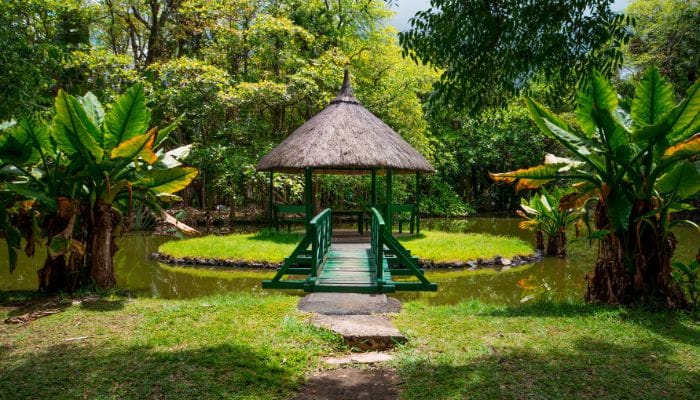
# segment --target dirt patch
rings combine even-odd
[[[302,390],[291,400],[398,400],[400,392],[398,388],[399,379],[394,370],[386,368],[356,369],[349,368],[345,368],[328,371],[322,371],[310,378]]]

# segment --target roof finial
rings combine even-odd
[[[348,67],[345,67],[344,72],[344,78],[340,93],[340,95],[351,96],[353,96],[353,91],[351,86],[350,79],[349,71]]]

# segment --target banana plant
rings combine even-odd
[[[532,99],[524,99],[532,119],[544,134],[558,142],[572,154],[573,158],[551,157],[542,165],[509,172],[491,174],[492,179],[515,184],[517,188],[536,188],[553,180],[570,180],[575,191],[561,200],[560,207],[571,208],[591,199],[597,200],[591,234],[599,240],[599,257],[593,271],[587,278],[586,298],[591,301],[613,304],[629,304],[643,301],[662,302],[674,307],[682,307],[688,304],[671,276],[671,259],[676,242],[670,229],[673,225],[687,221],[674,220],[670,217],[673,212],[691,207],[683,202],[700,190],[700,165],[697,160],[700,153],[700,80],[691,87],[686,98],[676,105],[671,85],[654,68],[650,68],[636,87],[629,118],[623,117],[618,109],[618,97],[610,82],[596,72],[578,92],[576,115],[578,126],[572,126]]]
[[[543,189],[542,194],[534,196],[528,200],[521,198],[521,209],[516,212],[524,220],[520,222],[519,227],[526,230],[535,231],[537,239],[537,249],[543,252],[547,255],[556,256],[565,256],[566,252],[567,238],[566,233],[567,227],[578,219],[581,214],[580,209],[560,208],[559,201],[562,196],[560,192],[550,193]],[[547,243],[546,248],[544,243],[546,234]]]
[[[55,116],[50,123],[34,119],[26,119],[6,128],[0,138],[0,167],[8,167],[20,172],[13,180],[3,179],[2,190],[35,202],[37,211],[43,216],[44,233],[49,239],[47,260],[40,274],[40,287],[47,290],[66,289],[66,273],[74,275],[84,269],[94,283],[101,288],[110,288],[116,284],[112,255],[116,252],[115,237],[124,227],[124,215],[131,213],[133,202],[137,200],[161,215],[160,202],[175,199],[174,193],[186,187],[197,174],[197,169],[180,166],[170,166],[162,161],[166,153],[156,152],[174,128],[174,124],[162,129],[150,128],[151,113],[147,106],[143,86],[138,84],[130,88],[115,101],[107,111],[93,94],[75,97],[60,90],[55,100]]]

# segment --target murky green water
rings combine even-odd
[[[584,287],[584,275],[590,271],[595,260],[596,246],[590,246],[584,241],[575,241],[569,247],[568,258],[547,258],[537,263],[516,267],[500,272],[488,269],[475,271],[461,270],[439,270],[427,272],[427,277],[440,285],[437,293],[401,293],[394,295],[401,299],[418,299],[433,304],[451,304],[467,299],[478,299],[489,303],[506,304],[515,304],[538,298],[578,301],[582,299]],[[150,256],[164,241],[177,239],[159,236],[127,235],[119,241],[120,250],[117,254],[115,262],[119,288],[127,290],[137,296],[153,296],[167,298],[188,298],[229,291],[260,291],[260,280],[271,277],[274,272],[245,269],[169,266],[151,260]],[[508,218],[470,218],[466,220],[428,220],[423,222],[424,229],[444,230],[462,232],[477,232],[515,236],[530,241],[533,235],[517,228],[518,219]],[[37,257],[28,258],[21,254],[18,268],[10,275],[5,256],[0,258],[0,291],[15,290],[36,290],[36,272],[41,266],[45,250],[38,250]],[[674,258],[686,262],[695,257],[700,240],[700,234],[690,229],[677,229],[675,234],[680,242]],[[296,291],[286,291],[291,295],[301,295]]]

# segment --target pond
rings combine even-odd
[[[516,304],[538,299],[582,301],[585,286],[584,277],[594,265],[597,247],[583,240],[574,240],[568,248],[569,256],[565,258],[546,258],[540,262],[516,267],[500,272],[490,269],[472,271],[463,269],[443,270],[427,270],[427,277],[439,285],[439,292],[413,293],[399,293],[392,295],[403,300],[416,299],[432,304],[452,304],[469,299],[477,299],[485,302],[499,304]],[[151,259],[151,253],[155,252],[160,244],[176,238],[163,236],[131,234],[119,239],[120,248],[115,260],[118,288],[129,291],[133,296],[149,296],[167,298],[189,298],[230,291],[261,291],[260,281],[272,277],[273,271],[208,267],[187,267],[166,265]],[[475,232],[515,236],[532,242],[534,234],[517,228],[518,218],[489,218],[479,217],[460,220],[431,219],[422,221],[424,229],[441,230],[460,232]],[[43,256],[28,258],[21,253],[18,268],[10,275],[6,257],[0,258],[0,291],[17,290],[37,290],[36,271],[41,267]],[[674,259],[687,262],[694,258],[700,239],[698,232],[689,228],[679,228],[674,231],[679,242]],[[297,291],[285,291],[291,295],[302,295]],[[36,254],[42,255],[45,250],[39,249]]]

